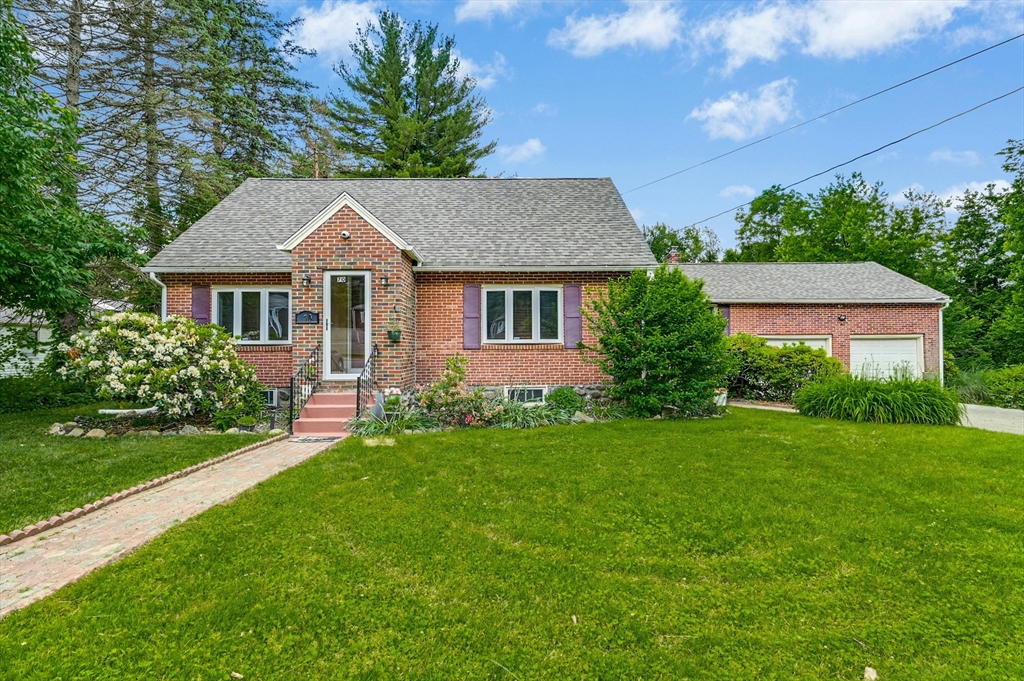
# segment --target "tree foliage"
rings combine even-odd
[[[657,262],[665,262],[671,249],[676,248],[681,262],[716,262],[720,254],[720,242],[716,233],[706,227],[692,225],[676,230],[663,223],[659,222],[652,225],[644,225],[641,230]]]
[[[99,216],[80,209],[76,196],[76,175],[80,168],[75,159],[78,133],[74,112],[64,107],[47,94],[34,87],[31,78],[35,65],[31,47],[9,1],[0,0],[0,179],[0,306],[25,312],[44,314],[57,330],[75,326],[79,314],[88,307],[88,290],[93,280],[90,265],[105,257],[130,258],[121,233]]]
[[[491,119],[484,99],[474,94],[475,80],[461,73],[453,37],[440,35],[436,25],[404,22],[396,13],[385,10],[380,13],[378,24],[360,29],[357,38],[351,45],[353,63],[339,62],[334,69],[344,82],[347,91],[330,98],[330,113],[334,123],[337,147],[355,160],[357,174],[378,177],[465,177],[477,174],[479,161],[494,151],[497,142],[481,143],[482,129]]]
[[[700,414],[711,412],[715,389],[723,386],[725,371],[725,320],[713,309],[700,281],[691,281],[677,268],[663,265],[652,273],[640,268],[624,279],[610,281],[607,292],[583,310],[597,344],[584,348],[596,356],[595,361],[605,373],[615,380],[608,387],[611,396],[625,401],[628,410],[632,415],[649,417],[660,413],[667,407],[678,409],[683,414]]]

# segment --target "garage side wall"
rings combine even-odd
[[[783,335],[832,335],[832,355],[841,360],[846,367],[850,368],[850,337],[861,335],[922,335],[923,341],[924,373],[937,375],[940,367],[940,304],[730,304],[730,333],[734,334],[740,332],[758,336]]]

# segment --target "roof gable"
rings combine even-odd
[[[341,210],[347,207],[351,209],[378,231],[398,248],[407,253],[416,261],[422,260],[412,246],[354,199],[346,192],[342,192],[338,197],[287,239],[283,244],[276,245],[279,250],[290,252],[306,238],[313,233]]]

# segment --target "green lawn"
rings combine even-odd
[[[395,447],[367,447],[357,437],[176,528],[119,562],[0,622],[0,656],[9,679],[227,679],[235,671],[248,680],[306,678],[429,679],[859,679],[870,665],[885,679],[1012,679],[1024,677],[1024,438],[961,428],[837,423],[781,413],[737,409],[726,418],[684,422],[632,421],[520,431],[469,431],[399,437]]]
[[[105,496],[229,452],[254,442],[262,436],[247,435],[149,438],[129,437],[94,440],[47,435],[47,430],[54,422],[66,422],[79,415],[96,415],[98,407],[79,406],[0,416],[0,533],[5,533],[87,504]]]

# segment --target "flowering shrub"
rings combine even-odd
[[[67,365],[58,369],[62,375],[83,379],[97,386],[98,396],[120,402],[155,406],[173,418],[236,409],[246,413],[257,412],[262,408],[261,386],[252,367],[238,358],[234,339],[218,327],[211,325],[199,325],[189,319],[173,316],[163,322],[155,315],[139,313],[116,313],[105,316],[95,329],[77,334],[58,348],[70,358]]]
[[[418,405],[445,426],[481,427],[486,426],[496,416],[495,411],[501,409],[500,405],[496,406],[490,404],[480,388],[470,390],[466,383],[466,370],[468,359],[460,355],[446,358],[446,369],[436,381],[424,387],[418,387]]]

